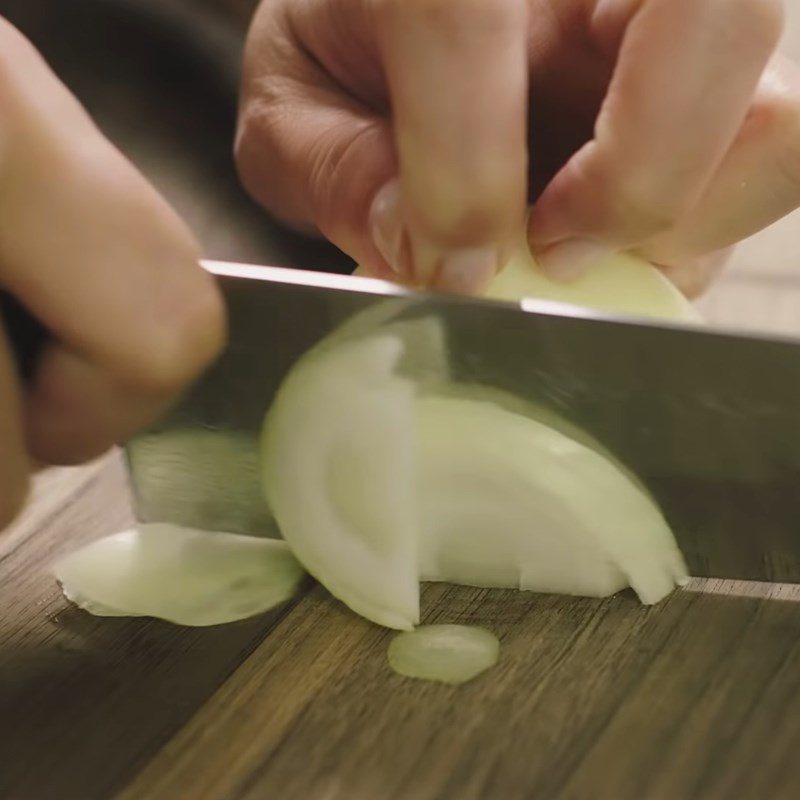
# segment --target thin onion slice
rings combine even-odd
[[[403,342],[396,336],[384,335],[342,343],[338,347],[312,352],[298,363],[281,386],[265,422],[263,437],[264,484],[267,500],[287,542],[308,571],[354,611],[384,626],[409,630],[419,619],[416,504],[413,492],[414,449],[413,382],[394,374],[403,354]]]
[[[496,663],[499,656],[499,640],[489,631],[480,627],[459,625],[428,625],[418,627],[414,631],[401,633],[394,637],[388,648],[387,656],[390,667],[402,676],[451,684],[461,684],[473,679]]]
[[[188,626],[207,626],[236,621],[264,612],[284,602],[294,594],[305,572],[285,542],[227,533],[196,530],[165,523],[153,523],[102,538],[66,556],[55,564],[53,571],[68,599],[93,614],[103,616],[149,616]]]

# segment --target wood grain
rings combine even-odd
[[[600,601],[429,585],[424,592],[427,621],[456,621],[485,625],[497,633],[503,650],[500,665],[472,683],[455,688],[408,681],[390,672],[384,652],[391,635],[348,615],[319,590],[303,600],[138,778],[121,798],[242,798],[379,798],[721,797],[744,779],[759,792],[778,786],[791,794],[747,794],[751,797],[792,796],[800,790],[800,765],[790,762],[800,729],[791,719],[800,702],[792,699],[800,681],[800,609],[793,603],[681,592],[656,609],[644,609],[628,595]],[[776,744],[763,732],[764,703],[779,704],[787,738]],[[202,773],[197,772],[199,750],[209,759]],[[762,718],[750,737],[751,719]]]
[[[83,470],[63,471],[43,476],[27,515],[11,530],[0,551],[0,718],[3,732],[0,741],[0,797],[27,800],[90,800],[108,797],[125,782],[166,742],[264,637],[284,610],[238,624],[210,629],[185,629],[154,621],[93,618],[66,603],[47,568],[55,557],[80,543],[128,526],[132,520],[125,471],[118,455]]]

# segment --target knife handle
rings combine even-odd
[[[13,296],[0,290],[0,329],[4,329],[6,337],[10,345],[11,353],[21,379],[25,382],[29,381],[33,374],[40,353],[47,339],[47,333],[45,329]]]

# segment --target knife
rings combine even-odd
[[[604,314],[550,302],[526,300],[517,304],[411,291],[383,281],[291,269],[206,261],[203,266],[216,276],[229,308],[230,340],[226,351],[159,422],[125,445],[138,518],[254,534],[276,535],[259,487],[257,441],[264,414],[284,377],[302,354],[352,316],[383,304],[395,304],[392,312],[411,317],[432,316],[444,327],[455,379],[497,387],[543,405],[591,433],[644,481],[667,517],[694,576],[800,583],[800,338],[756,336],[689,323],[668,323]]]

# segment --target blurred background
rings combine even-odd
[[[86,105],[102,129],[150,177],[190,223],[203,244],[207,257],[338,271],[348,271],[353,264],[334,247],[290,233],[271,221],[239,188],[232,160],[232,151],[241,51],[246,28],[258,0],[3,0],[0,11],[32,38],[57,72]],[[725,277],[700,303],[710,322],[771,332],[800,333],[800,213],[795,213],[740,246]],[[781,49],[800,61],[800,0],[786,0],[788,23]],[[800,172],[800,164],[786,166]]]
[[[84,104],[103,130],[167,197],[192,226],[209,258],[343,271],[351,268],[351,261],[330,245],[293,234],[272,222],[239,187],[232,158],[242,41],[257,0],[2,0],[0,13],[22,30],[40,50],[56,72]]]

